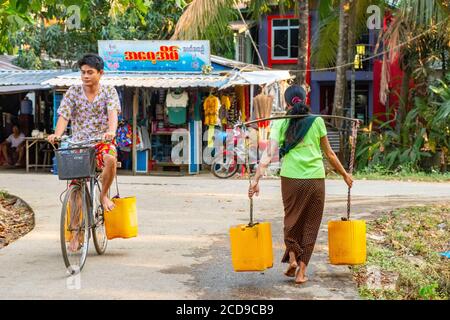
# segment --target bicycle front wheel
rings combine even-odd
[[[89,241],[89,216],[87,203],[83,192],[83,188],[79,185],[74,185],[69,187],[63,202],[60,224],[60,238],[62,254],[67,269],[70,274],[75,274],[81,271],[85,263],[88,251]]]
[[[92,231],[93,236],[93,240],[96,251],[100,256],[105,253],[108,241],[106,234],[104,219],[104,211],[100,201],[100,196],[101,190],[98,182],[96,182],[94,186],[94,190],[92,190],[93,208],[94,209],[93,214],[94,219]]]

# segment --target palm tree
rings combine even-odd
[[[339,17],[339,43],[336,61],[336,65],[339,67],[336,70],[336,79],[334,96],[334,100],[333,115],[343,116],[343,112],[345,99],[345,95],[347,83],[346,78],[346,72],[347,68],[343,66],[348,62],[348,41],[349,19],[350,3],[351,5],[352,0],[341,0],[339,8],[340,12]]]
[[[192,0],[179,20],[176,26],[172,39],[198,39],[205,36],[205,32],[210,26],[214,26],[216,29],[227,25],[229,21],[228,17],[231,15],[230,11],[235,11],[238,7],[238,0]],[[284,11],[286,7],[293,8],[295,12],[299,14],[299,39],[298,62],[297,83],[305,86],[306,80],[308,52],[309,0],[303,0],[296,1],[288,0],[278,0],[277,2],[281,10]],[[268,12],[274,1],[268,0],[251,0],[247,2],[249,11],[253,17],[258,18],[264,12]],[[209,35],[217,36],[221,40],[221,32],[217,32]]]
[[[308,63],[308,57],[309,41],[308,37],[309,21],[309,0],[298,0],[299,8],[299,27],[298,38],[298,53],[297,72],[296,81],[299,85],[304,86],[306,85],[306,79]]]

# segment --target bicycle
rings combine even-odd
[[[67,269],[70,274],[80,273],[86,261],[89,246],[89,242],[92,234],[93,241],[97,254],[101,255],[105,253],[108,241],[107,239],[104,221],[104,214],[100,199],[101,189],[100,180],[101,172],[97,170],[96,166],[95,149],[95,144],[103,141],[99,139],[93,139],[81,142],[73,142],[68,137],[64,137],[58,141],[69,143],[69,147],[56,149],[56,154],[59,179],[73,181],[68,184],[62,206],[60,225],[60,240],[63,259]],[[73,243],[77,243],[77,248],[70,247]],[[78,237],[78,240],[75,242],[73,237]]]
[[[211,164],[211,173],[218,178],[225,179],[232,177],[245,165],[246,150],[245,141],[245,132],[242,131],[242,123],[236,123],[233,128],[233,141],[232,139],[233,147],[230,151],[226,146],[218,148],[217,152]],[[253,174],[256,170],[257,165],[254,163],[250,165],[251,174]],[[250,150],[251,158],[255,160],[257,156],[254,151]],[[224,144],[226,141],[226,137],[224,137]]]

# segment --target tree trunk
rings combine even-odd
[[[355,1],[350,1],[350,8],[348,14],[347,30],[348,38],[347,50],[348,60],[347,62],[353,62],[354,60],[355,55],[356,51],[355,49],[356,41],[356,35],[355,31],[356,23],[356,6]]]
[[[336,79],[334,96],[334,100],[333,115],[340,116],[344,116],[343,112],[345,100],[345,96],[347,83],[346,78],[346,73],[347,67],[340,67],[348,62],[348,40],[349,18],[349,11],[348,13],[349,6],[352,0],[341,0],[340,3],[339,26],[339,44],[336,63],[338,67],[336,71]],[[335,124],[339,127],[341,127],[342,121],[336,121]]]
[[[306,87],[307,72],[308,60],[308,51],[309,41],[308,37],[309,19],[309,9],[308,0],[299,0],[299,16],[298,49],[298,58],[296,80],[297,84],[301,85]]]
[[[404,130],[402,131],[403,124],[406,116],[408,103],[410,77],[411,77],[409,70],[405,70],[403,74],[402,82],[401,86],[400,99],[396,124],[396,132],[400,135],[401,143],[406,143],[406,138],[405,137]]]

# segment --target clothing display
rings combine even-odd
[[[240,115],[241,121],[245,122],[246,120],[245,100],[245,87],[243,86],[237,86],[236,89],[236,94],[238,106],[239,112],[240,110]]]
[[[140,126],[140,132],[142,148],[141,150],[144,150],[151,149],[151,143],[149,135],[149,130],[147,126]]]
[[[187,107],[189,98],[188,94],[185,91],[179,94],[169,91],[166,98],[166,102],[167,112],[169,119],[170,123],[178,125],[185,124],[186,122]]]
[[[258,94],[253,100],[254,111],[255,119],[258,119],[269,118],[271,114],[274,97],[272,96],[267,95],[263,94]],[[263,128],[265,128],[269,126],[270,122],[268,121],[260,121],[262,122],[258,122],[258,127]]]
[[[188,93],[184,91],[178,94],[174,92],[169,91],[166,97],[166,105],[168,108],[173,107],[182,107],[186,108],[188,103],[189,98]]]
[[[211,94],[205,100],[203,105],[204,109],[205,117],[204,124],[207,126],[212,126],[216,125],[218,121],[219,111],[219,99],[215,96]]]
[[[208,146],[209,148],[213,148],[214,146],[214,140],[215,130],[215,126],[211,125],[208,128]]]
[[[227,122],[228,111],[231,107],[231,105],[230,98],[227,96],[226,95],[222,95],[220,100],[221,102],[221,106],[219,111],[219,115],[220,121],[222,125],[227,125],[228,121]]]
[[[240,113],[238,108],[236,96],[233,94],[231,98],[231,105],[230,109],[227,112],[227,120],[228,124],[233,125],[238,121],[240,117]]]
[[[116,145],[120,148],[129,147],[132,145],[133,141],[133,131],[131,125],[127,123],[123,122],[118,127],[116,134]],[[137,135],[136,140],[137,145],[140,144],[140,139],[139,135]]]

